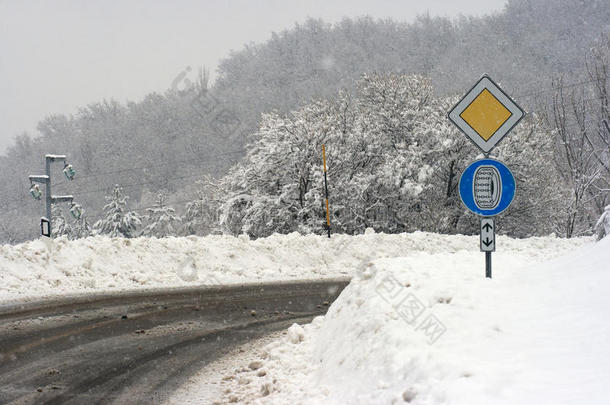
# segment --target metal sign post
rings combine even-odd
[[[459,184],[459,191],[462,202],[474,214],[481,216],[480,227],[480,250],[485,253],[486,263],[486,277],[491,278],[492,271],[491,266],[491,254],[495,249],[495,221],[493,217],[507,209],[512,202],[515,194],[515,182],[514,177],[508,168],[501,162],[491,159],[483,159],[474,162],[465,169],[461,176]]]
[[[486,269],[485,273],[487,278],[492,278],[491,253],[495,251],[495,222],[494,217],[508,208],[515,196],[515,179],[509,169],[501,162],[488,158],[490,152],[519,122],[526,114],[488,75],[484,75],[449,112],[447,117],[485,154],[485,159],[472,162],[461,175],[459,186],[460,197],[463,203],[471,212],[482,217],[480,224],[480,250],[485,253]]]
[[[481,224],[480,231],[480,250],[485,253],[486,271],[486,278],[492,278],[491,255],[494,250],[495,252],[495,223],[494,218],[488,218],[482,217],[480,224]]]

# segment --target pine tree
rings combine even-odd
[[[53,203],[51,212],[52,216],[52,236],[66,236],[71,237],[73,230],[71,225],[67,222],[59,205]]]
[[[138,214],[132,211],[126,211],[127,203],[127,197],[123,195],[122,189],[119,185],[115,185],[111,195],[106,197],[107,204],[104,207],[105,217],[94,224],[94,230],[99,234],[108,235],[112,237],[123,237],[130,238],[136,236],[137,228],[142,224]]]
[[[143,230],[142,235],[147,236],[164,237],[177,234],[175,225],[181,220],[175,215],[175,210],[166,204],[167,196],[163,193],[159,193],[154,207],[147,209],[148,215],[145,217],[148,224]]]
[[[72,230],[70,237],[73,239],[85,238],[91,235],[92,231],[91,227],[88,221],[86,214],[83,212],[79,218],[73,221]]]
[[[212,180],[210,176],[205,176],[203,180],[196,182],[196,188],[197,199],[186,204],[186,212],[183,219],[183,228],[182,233],[188,235],[196,234],[201,236],[213,233],[217,230],[218,216],[221,194],[220,185]]]

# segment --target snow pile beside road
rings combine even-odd
[[[330,239],[323,236],[291,234],[251,240],[244,236],[236,237],[227,236],[150,238],[125,239],[121,238],[93,237],[72,241],[62,238],[52,240],[42,239],[13,246],[5,245],[0,247],[0,301],[70,293],[125,290],[139,288],[173,287],[290,279],[311,279],[325,277],[349,276],[358,263],[368,258],[401,257],[416,257],[420,254],[442,252],[449,258],[449,263],[460,260],[467,260],[480,272],[483,265],[483,255],[478,253],[478,236],[445,235],[417,232],[409,234],[390,235],[369,232],[357,236],[335,235]],[[590,242],[589,238],[567,240],[549,237],[518,240],[500,236],[498,240],[497,271],[511,271],[503,259],[515,256],[524,263],[548,258]]]
[[[402,404],[606,404],[610,395],[610,330],[607,311],[610,306],[610,237],[596,244],[590,244],[567,256],[544,263],[511,268],[507,271],[496,271],[493,280],[483,278],[480,266],[465,262],[459,255],[418,253],[409,258],[382,259],[365,263],[357,270],[351,283],[333,304],[324,318],[305,330],[303,341],[297,348],[292,342],[280,341],[274,349],[283,358],[274,360],[278,364],[286,364],[285,371],[275,369],[274,378],[279,381],[293,375],[298,381],[292,382],[298,389],[280,385],[267,395],[252,395],[240,398],[240,403],[280,405],[288,403],[308,405],[319,404],[339,405]],[[305,364],[303,377],[294,373],[295,364]],[[513,266],[517,261],[512,257],[507,259]]]
[[[314,346],[310,340],[314,336],[322,323],[323,317],[315,317],[311,324],[302,325],[294,324],[286,330],[273,333],[260,339],[248,342],[236,348],[228,355],[216,360],[191,377],[184,385],[174,392],[165,405],[196,405],[209,404],[216,405],[232,403],[258,405],[270,400],[275,404],[301,405],[302,401],[295,398],[306,398],[313,395],[317,388],[302,384],[315,369],[311,361]]]

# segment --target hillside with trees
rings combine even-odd
[[[74,182],[58,181],[53,193],[72,194],[84,208],[91,225],[105,219],[105,195],[111,195],[117,183],[130,198],[130,211],[150,217],[163,208],[184,218],[171,227],[163,226],[164,233],[246,232],[254,236],[293,231],[321,232],[321,182],[319,142],[329,144],[329,167],[337,230],[354,234],[369,226],[388,232],[422,229],[453,233],[472,230],[455,197],[455,184],[465,161],[476,156],[476,150],[451,129],[444,115],[458,96],[486,71],[531,113],[497,153],[519,172],[518,199],[504,221],[505,232],[520,236],[554,232],[566,236],[588,233],[608,201],[610,141],[608,99],[610,8],[605,0],[510,0],[502,12],[490,16],[452,20],[423,15],[410,24],[364,18],[344,20],[334,25],[313,19],[273,35],[265,44],[248,44],[219,63],[217,81],[209,83],[204,69],[193,83],[176,85],[163,94],[152,93],[140,101],[123,104],[110,100],[93,103],[72,114],[47,117],[38,124],[39,135],[21,134],[0,160],[0,241],[13,243],[37,237],[42,205],[29,197],[27,175],[43,172],[45,153],[65,153],[78,172]],[[156,200],[161,189],[168,197],[162,203]],[[62,179],[59,167],[53,178]]]
[[[269,114],[264,116],[245,159],[234,167],[226,178],[227,200],[220,208],[223,229],[233,234],[245,233],[253,237],[267,236],[275,232],[322,233],[324,220],[321,144],[326,144],[333,225],[334,232],[357,234],[369,228],[388,233],[422,231],[471,234],[479,229],[476,220],[460,203],[457,188],[459,175],[478,153],[469,142],[446,118],[446,111],[456,99],[436,98],[429,79],[412,75],[364,76],[358,83],[355,97],[342,92],[334,102],[315,102],[284,116]],[[553,161],[553,138],[538,118],[534,114],[525,120],[494,154],[509,165],[516,175],[518,193],[510,214],[501,220],[502,231],[520,237],[563,232],[563,224],[567,214],[564,202],[569,191],[562,184]]]

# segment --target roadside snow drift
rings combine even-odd
[[[311,279],[325,277],[349,276],[362,260],[389,257],[407,257],[441,252],[448,265],[455,261],[466,261],[471,264],[473,274],[480,275],[483,264],[483,255],[478,252],[478,237],[457,235],[453,236],[418,232],[398,235],[377,234],[369,231],[364,236],[333,235],[330,240],[324,236],[291,234],[251,240],[244,236],[236,237],[227,236],[150,238],[125,239],[121,238],[93,237],[72,241],[62,238],[51,240],[47,238],[13,246],[5,245],[0,247],[0,301],[70,293],[202,285],[286,279]],[[555,256],[590,241],[586,239],[533,238],[521,240],[498,237],[497,269],[499,273],[510,269],[512,265]]]
[[[509,271],[497,271],[493,280],[483,279],[479,268],[461,265],[458,272],[448,255],[422,256],[418,259],[383,259],[365,265],[330,309],[322,326],[316,335],[312,363],[319,365],[312,375],[314,384],[325,386],[329,395],[312,403],[346,404],[390,404],[401,403],[424,404],[577,404],[607,404],[610,397],[610,289],[610,237],[602,242],[588,246],[569,256],[542,264],[534,264]]]
[[[253,405],[376,404],[607,404],[610,397],[610,289],[610,238],[571,251],[565,240],[548,238],[519,241],[502,238],[494,255],[494,279],[485,279],[482,255],[470,247],[468,251],[456,249],[463,237],[441,237],[436,234],[400,235],[406,245],[410,239],[431,240],[432,249],[407,249],[404,257],[366,260],[352,269],[353,280],[333,304],[326,315],[303,327],[293,326],[284,337],[264,347],[258,359],[265,375],[248,369],[249,359],[234,375],[220,376],[215,383],[225,391],[219,403],[234,402]],[[194,382],[183,391],[180,401],[189,396],[194,404],[210,384],[209,373],[204,380]],[[365,235],[362,239],[368,242],[367,253],[383,245],[387,235]],[[559,252],[567,255],[553,259],[539,260]]]

